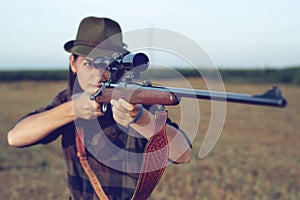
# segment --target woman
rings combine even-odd
[[[138,104],[134,105],[129,103],[122,99],[113,99],[108,106],[108,110],[104,113],[100,110],[100,105],[88,97],[98,90],[102,83],[108,80],[109,72],[103,68],[95,68],[92,61],[95,56],[111,57],[116,51],[120,54],[128,53],[123,44],[120,26],[115,21],[105,18],[87,17],[81,21],[76,39],[68,42],[64,45],[65,50],[71,54],[69,60],[69,72],[68,89],[61,92],[53,99],[49,105],[23,117],[8,133],[8,142],[11,146],[24,147],[39,144],[46,144],[62,136],[62,146],[67,166],[69,188],[74,199],[95,199],[100,198],[97,193],[93,181],[77,154],[83,153],[86,157],[87,164],[100,182],[106,196],[110,199],[130,199],[133,195],[139,178],[135,170],[125,170],[131,167],[139,169],[142,164],[140,160],[116,157],[120,151],[143,153],[148,140],[152,137],[156,123],[155,115],[149,111],[149,107]],[[191,150],[189,141],[178,127],[168,119],[165,129],[169,150],[169,159],[177,163],[184,163],[189,161],[191,157]],[[79,133],[81,129],[84,133],[84,137]],[[96,45],[105,42],[102,47]],[[157,108],[151,108],[154,112]]]

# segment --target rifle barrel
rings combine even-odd
[[[144,86],[133,84],[122,85],[116,84],[110,84],[110,87],[125,88],[136,88],[146,90],[144,91],[150,90],[173,93],[177,98],[180,101],[181,98],[193,98],[220,101],[239,103],[248,104],[268,106],[281,107],[285,107],[287,103],[286,99],[283,96],[280,89],[276,86],[274,86],[266,92],[262,94],[256,95],[244,94],[225,92],[202,90],[193,89],[179,88],[160,86]]]
[[[250,104],[259,105],[270,106],[281,107],[285,107],[287,102],[284,97],[283,97],[279,88],[275,86],[274,87],[266,92],[266,93],[259,95],[240,94],[236,93],[223,92],[204,90],[183,89],[167,87],[167,89],[168,89],[174,93],[177,97],[195,98],[201,99],[205,99],[218,101],[222,101],[238,103]]]

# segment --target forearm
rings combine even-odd
[[[185,163],[190,161],[192,154],[192,150],[189,144],[181,131],[169,125],[167,125],[166,130],[169,146],[169,158],[177,163]]]
[[[177,162],[178,163],[184,163],[189,161],[191,157],[192,151],[186,139],[181,131],[167,124],[166,125],[166,133],[169,146],[169,158],[173,161]],[[131,123],[130,126],[145,137],[145,138],[150,139],[153,134],[155,126],[156,121],[155,117],[151,113],[146,110],[145,110],[140,119],[135,123]]]
[[[30,145],[37,142],[42,139],[48,135],[53,131],[64,125],[73,121],[72,101],[62,104],[52,109],[36,114],[30,116],[25,118],[18,123],[9,131],[8,136],[8,143],[13,146],[20,147]]]

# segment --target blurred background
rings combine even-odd
[[[211,106],[209,101],[198,100],[201,118],[197,135],[193,142],[193,158],[189,164],[169,166],[153,194],[151,199],[300,199],[300,158],[298,144],[300,140],[299,130],[300,112],[300,26],[299,1],[293,0],[280,1],[263,0],[242,1],[232,0],[222,2],[214,0],[210,1],[194,0],[189,1],[173,0],[146,0],[142,1],[134,0],[123,2],[105,0],[45,1],[32,0],[22,1],[13,0],[2,2],[0,9],[0,45],[0,95],[0,126],[0,199],[67,199],[69,195],[66,182],[65,166],[59,140],[46,146],[40,145],[24,149],[9,147],[6,138],[7,132],[19,118],[32,110],[45,105],[58,92],[66,87],[68,63],[68,54],[63,49],[64,43],[75,38],[80,19],[88,16],[109,17],[119,22],[124,32],[145,28],[166,29],[182,34],[202,47],[220,72],[225,85],[226,91],[255,94],[262,93],[273,85],[279,85],[288,101],[288,105],[285,109],[234,104],[228,103],[226,119],[221,137],[212,152],[203,159],[198,159],[198,153],[209,124],[211,115]],[[179,70],[187,79],[194,88],[205,89],[205,83],[187,66],[180,66]],[[176,107],[169,107],[169,115],[175,121],[180,121],[180,113]],[[176,79],[163,80],[166,85],[174,84]]]

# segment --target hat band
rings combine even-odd
[[[96,41],[84,40],[75,40],[74,42],[74,46],[79,45],[84,45],[94,47],[98,46],[100,43]]]

